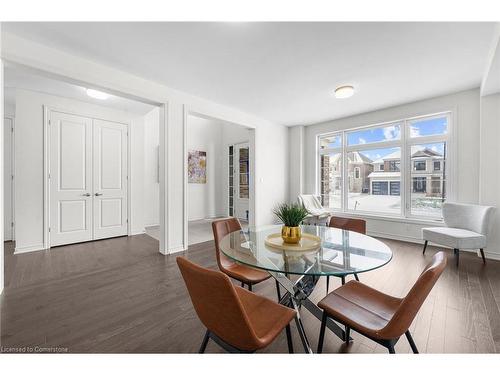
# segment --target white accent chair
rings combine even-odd
[[[321,205],[320,198],[315,195],[302,194],[298,196],[298,202],[307,210],[309,214],[304,221],[308,224],[319,225],[327,225],[330,216],[330,212]]]
[[[428,241],[453,248],[456,259],[457,267],[459,263],[459,249],[479,249],[482,257],[483,263],[485,263],[484,249],[487,244],[487,235],[492,215],[494,211],[494,207],[469,204],[449,203],[443,203],[443,216],[446,227],[434,227],[422,229],[422,237],[425,241],[423,251],[424,255]]]

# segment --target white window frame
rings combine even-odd
[[[451,111],[443,111],[430,114],[411,117],[364,126],[340,130],[317,135],[316,144],[317,163],[316,174],[316,194],[321,195],[321,175],[320,171],[321,161],[321,155],[340,152],[342,161],[341,204],[340,209],[330,208],[332,212],[339,212],[351,215],[397,219],[412,219],[424,221],[441,221],[443,219],[430,216],[418,215],[411,212],[411,191],[412,187],[411,180],[412,168],[410,154],[412,145],[447,142],[445,162],[447,167],[444,174],[446,194],[446,200],[454,200],[455,159],[453,131],[454,125]],[[354,210],[348,210],[348,189],[346,189],[346,181],[348,181],[348,153],[355,151],[364,151],[372,149],[393,148],[400,147],[401,152],[400,167],[400,189],[401,213],[394,213]],[[400,124],[400,138],[396,140],[384,141],[347,146],[347,133],[374,128],[380,128]],[[442,118],[447,117],[447,133],[443,135],[422,136],[411,138],[409,129],[411,124],[426,119]],[[320,149],[320,142],[323,137],[341,136],[341,146],[332,148]]]
[[[455,176],[454,170],[455,160],[454,146],[452,143],[454,139],[453,134],[454,129],[451,110],[431,115],[417,117],[406,119],[405,124],[405,131],[409,133],[409,128],[412,123],[421,121],[424,119],[428,120],[438,118],[447,117],[447,133],[438,135],[421,136],[412,138],[406,136],[406,150],[411,151],[411,147],[415,145],[435,143],[446,142],[446,154],[443,160],[448,167],[445,169],[444,182],[446,193],[446,200],[453,200],[454,194],[454,186],[453,179]],[[409,173],[405,172],[404,177],[409,188],[405,193],[405,217],[410,218],[416,218],[442,221],[442,217],[436,218],[415,214],[411,212],[411,191],[412,187],[411,182],[411,160],[408,156],[406,159],[406,167],[409,168]],[[432,169],[430,172],[434,172]]]

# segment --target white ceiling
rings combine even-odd
[[[332,119],[479,86],[486,66],[488,54],[495,23],[198,23],[3,23],[4,30],[123,70],[192,94],[245,111],[284,125],[308,124]],[[356,86],[356,94],[350,99],[334,99],[331,93],[335,86],[351,83]]]
[[[86,88],[65,82],[45,77],[20,69],[10,67],[6,67],[4,73],[5,99],[6,104],[15,106],[15,89],[25,89],[44,93],[73,99],[85,102],[99,105],[128,112],[134,115],[143,115],[151,111],[154,107],[150,105],[120,97],[111,95],[105,100],[100,100],[89,97],[86,93]]]

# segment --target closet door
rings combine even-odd
[[[50,193],[50,245],[54,246],[91,240],[92,236],[92,119],[53,111],[50,114],[49,136],[50,148],[50,177],[49,181]]]
[[[94,140],[93,144],[94,148],[93,179],[94,189],[94,212],[93,217],[94,239],[99,239],[127,235],[127,125],[101,120],[94,120]]]

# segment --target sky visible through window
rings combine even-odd
[[[385,141],[398,140],[401,138],[401,130],[402,124],[397,123],[388,126],[361,130],[347,133],[346,137],[348,146],[368,144]],[[441,135],[447,133],[447,117],[436,117],[438,118],[426,119],[409,123],[409,127],[410,137],[418,137],[434,135]],[[383,158],[392,153],[399,150],[399,148],[386,148],[384,149],[363,150],[361,153],[374,161],[378,159]],[[444,143],[434,143],[430,144],[423,144],[412,147],[412,153],[420,149],[428,148],[441,154],[444,154]],[[340,137],[332,137],[330,143],[328,143],[328,148],[340,147]]]
[[[396,140],[400,139],[401,135],[401,124],[394,124],[386,127],[366,129],[347,133],[347,143],[349,146],[367,144],[377,142],[385,141]]]
[[[413,122],[410,125],[410,135],[412,138],[415,137],[435,135],[441,135],[447,133],[447,117],[440,117],[438,118],[429,119]]]

